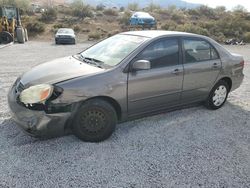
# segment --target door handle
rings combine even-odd
[[[220,67],[219,66],[218,63],[214,63],[212,67],[212,68],[216,69]]]
[[[176,70],[172,71],[172,74],[179,75],[177,74],[181,73],[181,70],[179,69],[174,69]]]

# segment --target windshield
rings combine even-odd
[[[82,57],[94,59],[104,63],[105,64],[112,67],[117,65],[126,57],[132,52],[139,46],[148,39],[148,38],[140,36],[126,35],[116,35],[100,42],[81,53]]]
[[[75,32],[71,29],[59,29],[58,32],[60,34],[72,34]]]
[[[7,17],[9,19],[16,18],[16,9],[12,7],[7,7],[9,8],[5,7],[3,9],[3,15]]]

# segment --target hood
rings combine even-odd
[[[31,85],[48,83],[46,84],[52,84],[82,76],[85,76],[93,74],[100,72],[102,72],[106,69],[103,69],[89,65],[78,60],[71,56],[69,57],[68,57],[57,59],[37,66],[33,68],[29,71],[23,74],[22,78],[21,76],[21,81],[24,86]]]

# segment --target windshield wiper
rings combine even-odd
[[[88,64],[90,64],[100,68],[104,68],[104,62],[101,61],[93,58],[87,57],[85,57],[80,54],[80,56],[81,60]]]

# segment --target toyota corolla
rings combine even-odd
[[[15,81],[8,94],[8,102],[14,119],[27,134],[39,137],[49,137],[62,135],[71,132],[83,141],[96,142],[102,141],[110,137],[115,129],[117,123],[174,108],[193,103],[203,102],[210,109],[216,110],[223,106],[229,93],[241,85],[243,78],[244,61],[242,56],[228,52],[224,47],[208,37],[188,33],[164,31],[134,31],[115,35],[98,43],[78,54],[72,56],[54,60],[38,66],[25,73]]]

